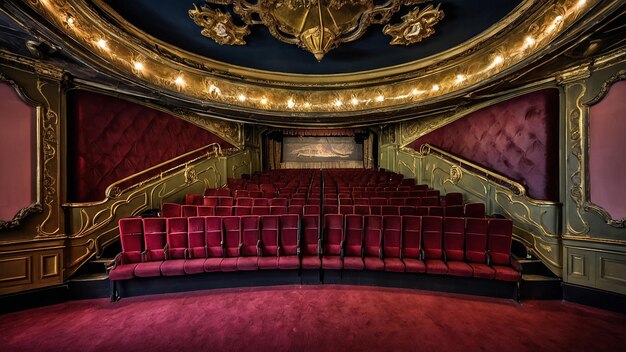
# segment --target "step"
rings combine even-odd
[[[108,279],[108,275],[105,273],[90,273],[79,275],[69,280],[68,284],[69,290],[69,296],[73,299],[84,299],[105,298],[110,296],[110,283]]]
[[[520,299],[527,299],[550,300],[557,300],[562,299],[563,292],[562,289],[562,283],[560,278],[554,276],[550,276],[535,274],[523,274],[520,284]]]
[[[72,282],[80,282],[93,281],[108,280],[108,274],[106,273],[86,273],[88,274],[83,274],[78,276],[71,279],[69,280]]]

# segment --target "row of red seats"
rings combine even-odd
[[[426,215],[435,216],[485,218],[485,207],[483,203],[469,203],[465,205],[441,206],[414,206],[376,205],[325,205],[321,207],[317,205],[264,206],[215,206],[181,205],[173,203],[164,203],[161,216],[166,217],[216,216],[247,215],[272,215],[295,214],[305,215],[310,214],[320,214],[320,209],[325,214],[350,214],[373,215],[417,215],[422,216]]]
[[[257,198],[243,197],[239,198],[211,196],[202,196],[194,194],[187,194],[185,200],[186,205],[230,206],[234,205],[243,206],[284,206],[291,205],[320,204],[322,199],[318,197],[300,198]],[[392,205],[433,206],[441,204],[439,196],[427,196],[425,197],[380,198],[379,197],[365,198],[332,198],[324,197],[324,204],[331,205]],[[462,196],[457,199],[446,196],[441,201],[442,205],[459,205],[463,204]]]
[[[172,276],[207,272],[267,269],[305,269],[364,270],[422,273],[471,277],[509,281],[519,281],[519,269],[510,257],[512,222],[506,219],[447,218],[428,216],[397,216],[325,214],[321,232],[319,215],[244,216],[173,218],[130,218],[120,220],[120,237],[122,249],[109,273],[111,280],[125,280],[137,277]]]

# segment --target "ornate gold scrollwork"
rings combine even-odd
[[[189,10],[189,15],[197,25],[203,27],[201,34],[213,40],[221,45],[246,45],[244,37],[250,34],[250,30],[247,25],[242,26],[238,26],[233,22],[231,14],[222,12],[219,9],[213,10],[204,5],[200,9],[194,4],[194,9]]]
[[[202,34],[221,44],[245,45],[244,37],[250,33],[249,26],[260,24],[265,25],[275,38],[289,44],[294,44],[312,53],[319,62],[331,50],[343,43],[354,41],[362,36],[371,24],[386,24],[402,5],[416,5],[430,0],[391,0],[379,5],[370,0],[271,0],[252,2],[245,0],[206,0],[206,2],[220,5],[233,4],[233,11],[241,17],[245,25],[241,26],[235,25],[230,14],[204,6],[199,9],[194,4],[194,9],[189,10],[189,14],[195,23],[203,27]],[[408,45],[418,42],[434,33],[433,26],[443,18],[443,12],[431,5],[420,11],[418,7],[404,17],[405,23],[388,28],[394,35],[392,43]]]
[[[431,4],[420,10],[418,6],[402,17],[402,22],[398,24],[394,25],[387,24],[383,29],[383,33],[392,37],[390,45],[410,45],[419,42],[435,33],[434,26],[445,17],[443,11],[439,10],[440,4],[435,7]]]
[[[185,169],[184,174],[185,183],[190,184],[198,181],[198,176],[195,168],[193,167],[189,167]]]
[[[463,177],[463,172],[460,166],[456,165],[452,165],[450,168],[449,173],[449,178],[443,180],[443,184],[448,183],[448,182],[454,185],[457,185]]]

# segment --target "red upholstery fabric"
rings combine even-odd
[[[163,203],[162,208],[162,214],[160,214],[164,217],[178,217],[182,216],[182,207],[180,204],[172,203]]]
[[[448,273],[448,268],[446,264],[446,263],[441,260],[431,259],[429,259],[425,261],[426,267],[426,273],[429,274],[436,274],[443,275]]]
[[[384,261],[380,258],[382,250],[382,241],[383,217],[378,215],[366,215],[364,218],[364,233],[363,237],[364,259],[365,268],[368,270],[384,270]]]
[[[300,266],[300,261],[297,255],[298,246],[299,224],[299,215],[288,214],[280,216],[280,247],[278,264],[278,268],[287,270],[294,269],[298,269]]]
[[[557,89],[547,89],[514,98],[480,110],[428,134],[415,141],[412,145],[416,150],[423,144],[428,143],[509,177],[527,186],[529,195],[535,198],[559,201],[559,161],[558,133],[559,115],[559,94]]]
[[[425,259],[441,259],[442,255],[442,229],[443,221],[441,217],[425,216],[422,219],[422,231],[424,250],[424,255]]]
[[[510,266],[494,265],[491,268],[495,270],[495,274],[494,277],[496,280],[507,281],[517,282],[518,281],[520,277],[520,273]]]
[[[142,218],[144,233],[144,246],[146,254],[146,261],[163,261],[165,258],[165,254],[164,250],[166,242],[166,218]]]
[[[204,271],[207,272],[216,272],[221,271],[221,264],[223,260],[222,258],[207,258],[205,262],[204,263]]]
[[[260,236],[260,217],[255,215],[241,216],[241,251],[237,261],[237,270],[254,270],[258,269],[257,262],[257,247]]]
[[[189,275],[192,274],[196,274],[203,273],[204,271],[204,266],[206,259],[204,258],[198,258],[194,259],[189,259],[184,262],[184,272]]]
[[[138,263],[141,262],[141,254],[143,250],[143,224],[141,218],[128,218],[126,219],[120,219],[119,223],[120,233],[120,240],[122,248],[122,264]]]
[[[322,259],[322,268],[324,269],[339,270],[343,269],[343,261],[342,261],[340,256],[323,256]]]
[[[133,264],[128,264],[118,265],[114,268],[109,271],[109,279],[114,281],[121,280],[126,280],[134,278],[134,273],[137,263]]]
[[[317,256],[303,256],[301,260],[301,263],[302,269],[320,269],[322,264],[321,259]]]
[[[302,217],[302,229],[301,233],[302,237],[301,242],[301,252],[303,256],[318,256],[319,248],[318,250],[319,230],[319,215],[306,215]]]
[[[485,216],[485,204],[483,203],[469,203],[465,205],[465,217],[478,218],[484,218]]]
[[[510,254],[512,238],[512,221],[509,219],[490,219],[488,229],[488,252],[491,260],[491,264],[510,266]]]
[[[443,246],[447,261],[464,261],[465,224],[465,218],[447,218],[444,219],[444,223]]]
[[[425,273],[426,271],[426,267],[424,262],[420,260],[416,259],[408,258],[403,258],[403,261],[405,265],[405,272]]]
[[[222,218],[223,226],[223,237],[224,243],[225,257],[235,257],[239,256],[239,248],[241,232],[241,226],[240,217],[234,216],[228,216]],[[222,263],[223,266],[228,263]],[[236,266],[236,259],[235,261],[235,268]]]
[[[347,257],[347,256],[343,258],[343,268],[349,270],[363,270],[365,267],[363,259],[359,256],[360,257]],[[383,266],[384,268],[384,263]]]
[[[326,214],[324,217],[324,249],[323,253],[327,256],[339,256],[342,250],[341,246],[344,239],[344,232],[343,215],[337,214]]]
[[[473,263],[486,263],[487,236],[488,224],[488,219],[478,219],[468,218],[466,221],[466,243],[465,256],[467,261]]]
[[[189,217],[198,216],[198,210],[196,205],[183,205],[182,208],[182,217]]]
[[[98,201],[104,198],[104,190],[112,183],[178,156],[214,142],[220,143],[222,148],[228,148],[233,146],[213,134],[194,125],[163,112],[113,97],[84,91],[74,91],[69,100],[68,109],[68,141],[70,141],[68,160],[68,200],[74,202]],[[165,165],[163,170],[157,169],[144,177],[154,176],[173,165]]]
[[[477,278],[492,279],[494,278],[495,274],[495,270],[485,264],[479,263],[469,263],[473,271],[473,276]]]
[[[223,255],[222,240],[223,242],[223,226],[221,217],[205,217],[205,230],[206,250],[208,258],[221,258]]]
[[[161,269],[162,261],[156,261],[152,262],[148,262],[138,263],[134,271],[134,275],[137,277],[155,277],[161,275]]]
[[[459,261],[449,261],[446,263],[448,268],[448,275],[467,277],[472,277],[473,273],[471,266],[467,263]]]
[[[167,233],[166,240],[168,247],[167,254],[167,259],[161,267],[162,274],[165,276],[185,275],[184,267],[185,257],[188,245],[188,219],[182,217],[180,218],[167,218]]]

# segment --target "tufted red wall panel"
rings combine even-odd
[[[104,198],[106,188],[114,182],[180,155],[214,142],[220,143],[222,148],[228,148],[233,146],[214,134],[166,113],[113,97],[90,92],[78,91],[71,94],[68,101],[69,122],[68,131],[68,197],[70,202],[82,202],[97,201]],[[146,177],[158,174],[159,170],[155,170],[153,174]]]
[[[519,182],[526,186],[531,197],[539,199],[559,201],[559,150],[558,145],[559,135],[558,131],[559,119],[559,92],[555,89],[546,89],[521,96],[484,108],[430,133],[412,143],[412,147],[417,150],[423,143],[428,143],[499,173]]]

